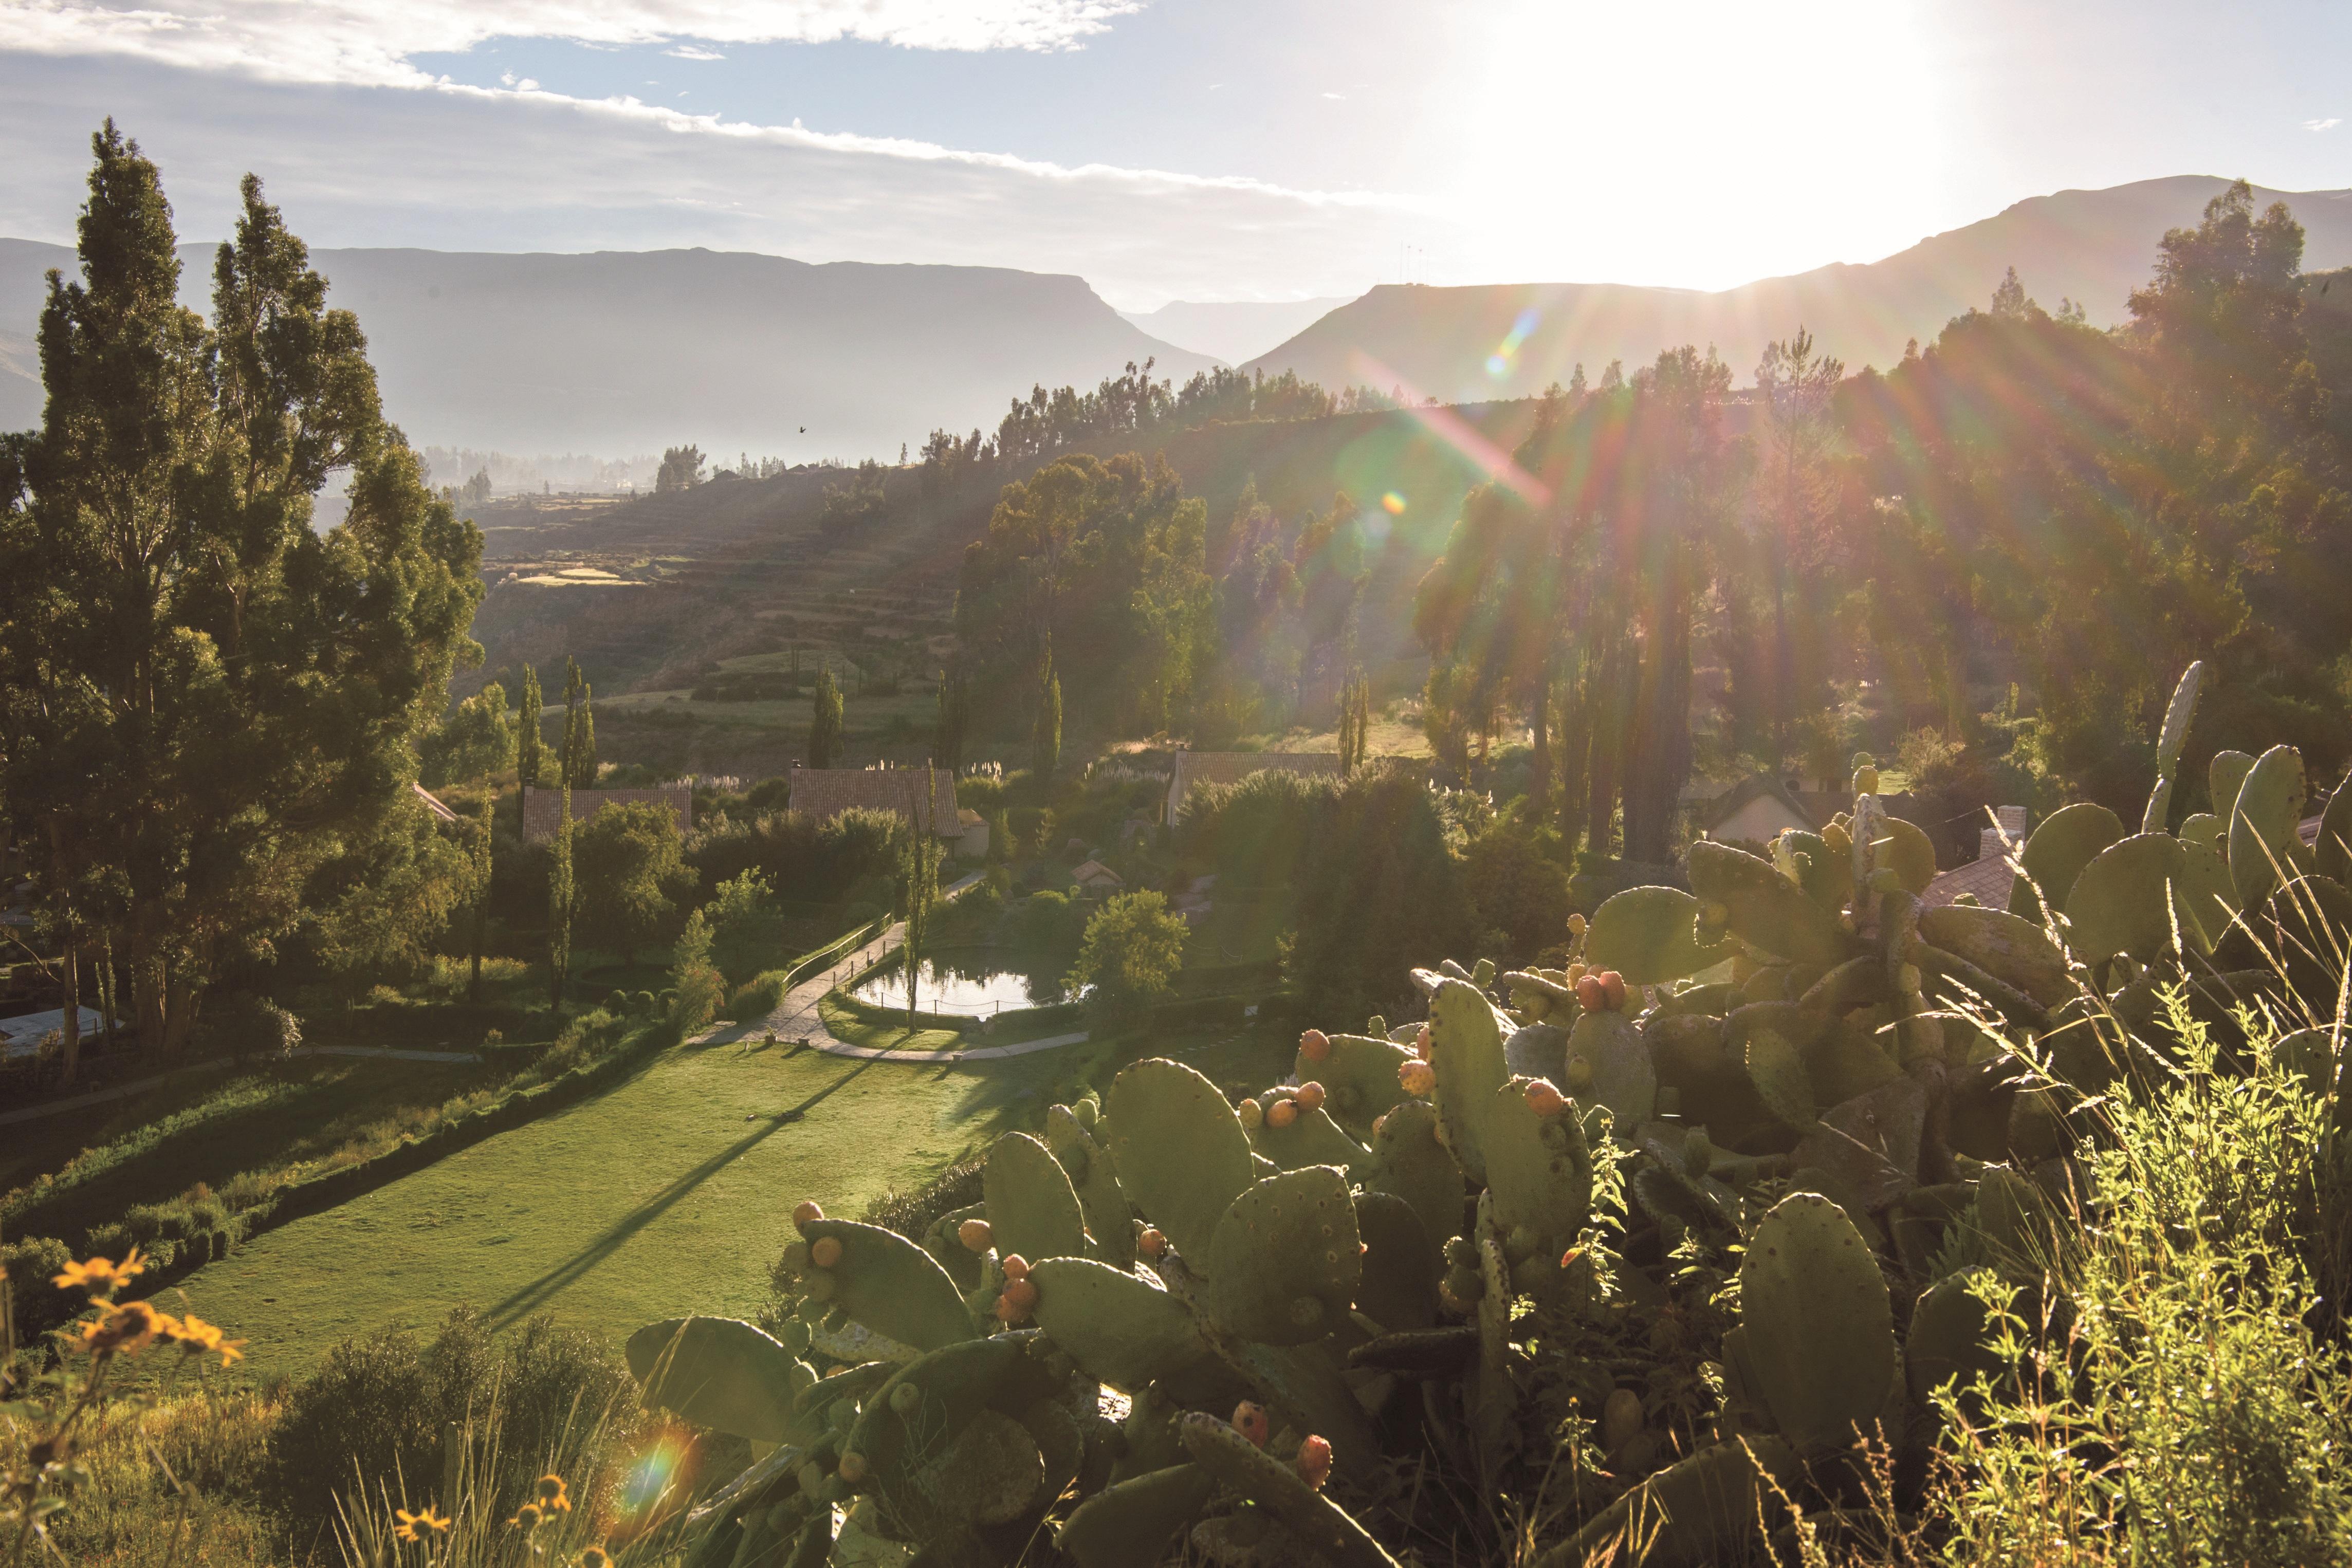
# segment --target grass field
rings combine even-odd
[[[750,1040],[677,1048],[610,1092],[480,1144],[339,1207],[267,1232],[183,1283],[192,1310],[248,1339],[248,1374],[301,1373],[339,1338],[392,1324],[431,1325],[459,1301],[479,1305],[502,1327],[540,1312],[620,1338],[646,1322],[689,1312],[750,1316],[764,1298],[767,1271],[790,1236],[789,1210],[801,1197],[818,1197],[833,1213],[855,1216],[887,1189],[909,1189],[1007,1130],[1032,1125],[1051,1093],[1084,1067],[1103,1080],[1127,1060],[1165,1052],[1192,1061],[1213,1078],[1265,1086],[1289,1063],[1290,1041],[1217,1030],[1128,1040],[960,1066],[856,1061]]]
[[[201,1181],[219,1189],[238,1174],[326,1158],[380,1122],[425,1117],[452,1096],[494,1082],[512,1071],[493,1066],[318,1057],[256,1071],[192,1070],[142,1095],[0,1129],[0,1190],[9,1193],[0,1215],[8,1235],[55,1235],[78,1245],[88,1228],[120,1218],[130,1205],[163,1200]],[[47,1190],[16,1192],[43,1174],[58,1178]]]

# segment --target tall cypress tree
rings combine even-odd
[[[572,960],[572,928],[574,902],[571,791],[568,782],[561,786],[560,813],[554,839],[549,882],[549,958],[551,1009],[560,1014]]]
[[[527,664],[525,667],[519,737],[518,758],[519,788],[523,792],[541,784],[543,749],[542,723],[542,696],[535,667]]]
[[[471,965],[467,1000],[478,1003],[480,998],[482,960],[485,947],[492,870],[492,815],[496,791],[485,786],[481,797],[471,850],[473,889]]]
[[[814,687],[809,744],[809,766],[814,768],[827,768],[836,760],[842,745],[844,724],[842,697],[827,666],[820,671]]]
[[[583,678],[579,708],[579,737],[575,754],[573,775],[569,781],[575,789],[595,789],[599,767],[593,727],[593,687]]]
[[[1061,748],[1063,711],[1061,690],[1049,642],[1046,651],[1041,693],[1032,737],[1034,772],[1040,782],[1050,780],[1057,766]]]

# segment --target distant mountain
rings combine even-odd
[[[1038,383],[1089,385],[1150,356],[1180,382],[1212,361],[1150,336],[1122,319],[1079,277],[980,267],[805,263],[767,256],[694,250],[577,255],[449,253],[399,248],[314,251],[334,305],[354,309],[367,333],[389,413],[415,442],[519,453],[593,452],[619,457],[693,441],[719,459],[742,452],[789,458],[890,456],[935,428],[993,428],[1011,400]],[[64,247],[0,239],[0,429],[36,423],[41,404],[31,343],[46,268],[74,265]],[[184,246],[183,298],[201,308],[209,291],[211,246]]]
[[[1581,362],[1591,380],[1614,358],[1631,371],[1675,344],[1715,345],[1744,384],[1768,342],[1807,326],[1824,352],[1843,358],[1850,369],[1894,364],[1912,337],[1929,343],[1950,318],[1986,304],[2007,267],[2015,266],[2029,293],[2053,311],[2064,298],[2082,303],[2095,326],[2125,320],[2128,293],[2148,280],[2165,229],[2193,225],[2226,180],[2184,176],[2028,199],[1989,219],[1932,237],[1874,264],[1833,266],[1714,293],[1615,285],[1531,284],[1459,287],[1383,286],[1328,315],[1246,367],[1275,372],[1286,368],[1329,386],[1358,382],[1395,383],[1450,402],[1533,394]],[[2284,200],[2305,227],[2307,271],[2352,264],[2352,191],[2287,193],[2257,189],[2258,203]]]
[[[1345,298],[1334,297],[1280,302],[1233,301],[1210,302],[1173,301],[1151,312],[1122,312],[1127,320],[1158,339],[1232,363],[1239,363],[1284,342],[1335,308],[1349,302]]]

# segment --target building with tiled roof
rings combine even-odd
[[[921,800],[926,771],[932,781],[932,800],[927,815],[929,830],[940,839],[959,840],[965,830],[957,803],[954,775],[943,769],[879,768],[820,769],[799,768],[790,773],[789,809],[821,821],[830,821],[849,810],[862,809],[885,811],[911,821]]]
[[[645,789],[573,789],[570,793],[573,823],[583,822],[607,805],[643,802],[669,806],[681,835],[691,829],[692,790],[684,784]],[[560,818],[563,791],[541,787],[526,791],[522,817],[525,841],[541,843],[553,839]]]
[[[1175,752],[1163,820],[1171,823],[1177,821],[1187,791],[1196,786],[1231,787],[1261,771],[1277,770],[1309,778],[1344,778],[1344,772],[1337,753],[1207,752],[1181,750]]]
[[[1996,808],[1999,828],[1988,826],[1980,831],[1979,852],[1976,861],[1938,874],[1921,895],[1921,906],[1930,908],[1954,904],[1963,894],[1973,894],[1976,904],[2000,910],[2008,908],[2016,873],[2011,857],[2021,849],[2026,836],[2027,810],[2020,805]]]

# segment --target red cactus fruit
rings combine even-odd
[[[1309,1029],[1301,1033],[1298,1054],[1309,1062],[1319,1063],[1329,1058],[1332,1044],[1325,1032],[1317,1029]]]
[[[1164,1233],[1156,1228],[1148,1227],[1141,1232],[1139,1241],[1139,1249],[1145,1257],[1154,1259],[1160,1258],[1166,1252],[1168,1244]]]
[[[1302,1440],[1297,1455],[1296,1467],[1300,1476],[1311,1489],[1320,1490],[1329,1476],[1333,1457],[1331,1446],[1327,1439],[1319,1436],[1310,1435]]]
[[[1255,1447],[1263,1448],[1270,1437],[1270,1422],[1266,1410],[1255,1402],[1243,1401],[1235,1407],[1231,1425]]]
[[[1005,1256],[1001,1261],[1001,1268],[1008,1281],[1016,1281],[1026,1280],[1030,1272],[1030,1265],[1024,1258],[1017,1254]]]
[[[824,1237],[813,1243],[810,1249],[811,1260],[816,1267],[829,1269],[837,1265],[843,1255],[843,1245],[837,1238]]]
[[[869,1475],[868,1462],[863,1455],[852,1450],[842,1454],[835,1471],[843,1481],[853,1487],[862,1484]]]
[[[984,1253],[992,1243],[992,1230],[988,1221],[981,1218],[970,1218],[961,1222],[958,1228],[958,1239],[965,1249],[974,1253]]]
[[[822,1219],[824,1216],[821,1207],[814,1200],[803,1200],[794,1208],[793,1218],[795,1227],[803,1230],[810,1224]]]
[[[1559,1114],[1566,1107],[1568,1102],[1558,1087],[1548,1080],[1539,1078],[1529,1082],[1525,1089],[1525,1096],[1528,1105],[1539,1116],[1548,1118]]]
[[[1299,1086],[1296,1097],[1297,1105],[1303,1111],[1319,1110],[1326,1102],[1327,1092],[1320,1082],[1310,1081]]]
[[[1039,1291],[1034,1281],[1024,1277],[1008,1281],[1000,1296],[997,1310],[999,1317],[1008,1322],[1026,1321],[1039,1300]]]
[[[1266,1124],[1276,1129],[1287,1128],[1295,1124],[1299,1113],[1298,1103],[1295,1099],[1286,1098],[1277,1100],[1265,1110],[1265,1120]]]
[[[1433,1066],[1428,1061],[1416,1060],[1400,1063],[1399,1079],[1401,1085],[1407,1093],[1418,1097],[1426,1097],[1433,1089],[1436,1076]]]
[[[1613,970],[1604,970],[1599,977],[1605,992],[1607,1006],[1612,1010],[1622,1010],[1627,1004],[1628,988],[1621,973]]]
[[[1607,1007],[1607,992],[1604,983],[1598,975],[1587,974],[1576,982],[1576,993],[1580,1004],[1586,1012],[1599,1012]]]

